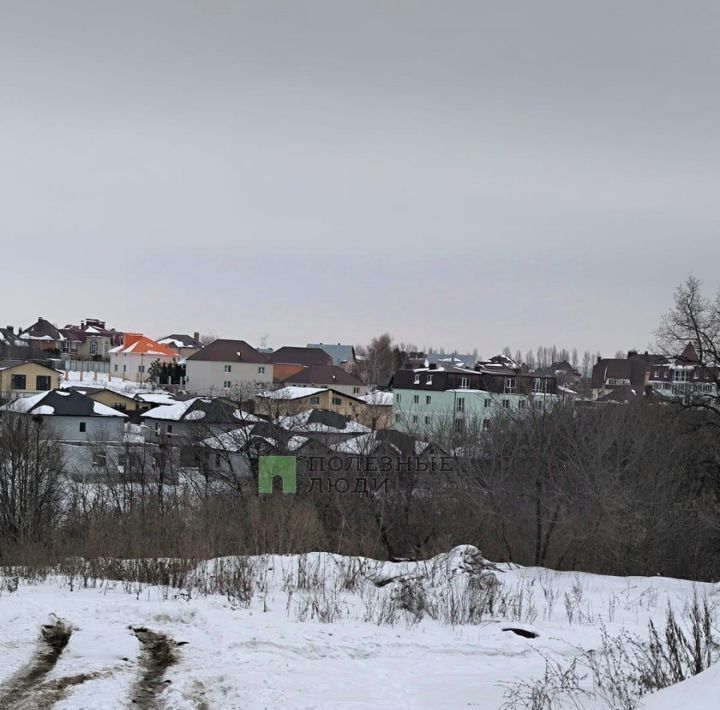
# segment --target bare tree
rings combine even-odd
[[[51,428],[42,417],[5,413],[0,420],[0,535],[15,542],[41,539],[52,527],[58,515],[60,500],[60,482],[63,469],[61,449]]]

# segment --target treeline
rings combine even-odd
[[[503,413],[484,431],[468,420],[463,430],[439,425],[416,435],[430,444],[419,457],[427,461],[420,467],[416,446],[391,446],[346,457],[348,469],[331,464],[320,468],[331,485],[313,486],[323,454],[319,449],[312,466],[300,465],[297,495],[257,494],[257,457],[263,453],[290,453],[280,439],[273,450],[253,448],[232,455],[245,458],[246,466],[216,467],[217,452],[207,466],[178,467],[172,476],[157,468],[158,456],[147,454],[147,466],[104,471],[84,478],[64,476],[59,448],[50,433],[23,416],[0,419],[0,563],[33,564],[68,557],[169,557],[204,558],[223,555],[303,552],[319,550],[388,559],[427,557],[464,542],[478,546],[489,559],[609,574],[663,575],[712,580],[720,575],[720,445],[712,412],[664,406],[633,405],[579,406],[563,403],[547,407],[529,406],[521,417]],[[378,471],[379,457],[393,462],[391,470]],[[387,489],[368,482],[381,476],[388,479]],[[339,477],[350,478],[352,485],[336,485]],[[365,478],[369,485],[357,486],[357,478]]]

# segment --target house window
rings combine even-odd
[[[418,404],[419,402],[419,395],[413,395],[413,402],[414,404]]]
[[[168,424],[166,430],[168,434],[172,433],[173,431],[173,426],[172,424]]]
[[[125,363],[123,366],[123,373],[126,373],[127,371],[127,366]]]
[[[394,418],[396,422],[400,422],[400,420],[401,418],[399,413],[396,413],[394,417]]]
[[[516,377],[506,377],[505,380],[505,393],[515,393],[517,390]]]
[[[464,397],[461,397],[456,400],[456,410],[459,412],[464,412],[465,410],[465,401]]]
[[[520,409],[524,409],[525,408],[527,403],[526,400],[522,399],[518,401],[518,406]]]
[[[430,423],[430,418],[429,416],[425,416],[424,421],[425,425],[429,425]]]
[[[107,460],[107,454],[100,452],[94,452],[93,455],[93,461],[92,463],[93,467],[105,467]]]
[[[413,415],[412,418],[412,422],[415,424],[419,423],[418,422],[418,417],[417,415]]]
[[[456,418],[454,424],[456,433],[462,431],[463,427],[463,419],[461,418]]]
[[[96,355],[98,351],[97,342],[96,340],[92,339],[89,344],[89,354],[92,355]]]
[[[26,375],[13,374],[11,377],[11,389],[24,390],[26,389]]]
[[[430,395],[426,395],[425,399],[426,405],[430,405],[431,403],[431,397]]]
[[[483,422],[482,428],[485,430],[489,429],[490,427],[490,420],[488,419],[484,419]]]
[[[502,403],[503,408],[508,409],[510,408],[510,400],[506,399],[504,399],[503,398]]]
[[[138,372],[140,373],[144,373],[145,371],[145,366],[143,365],[139,365],[138,368]]]
[[[360,390],[360,388],[358,387],[353,387],[353,394],[359,394]]]
[[[118,411],[124,412],[127,409],[125,404],[123,403],[117,403],[113,405],[113,408]]]
[[[51,380],[50,376],[36,376],[36,389],[40,391],[51,390]]]
[[[421,380],[420,374],[416,374],[414,377],[414,383],[415,385],[419,385],[420,383],[420,378]]]
[[[535,378],[533,381],[533,391],[536,393],[547,393],[547,380],[542,378]]]
[[[230,389],[232,385],[232,382],[228,380],[225,380],[223,383],[223,387],[226,389]]]
[[[332,400],[332,404],[336,406],[338,406],[342,404],[342,402],[341,398],[337,397],[333,397]]]
[[[395,394],[395,401],[398,403],[400,403],[401,399],[401,395],[398,393],[399,394]]]
[[[428,375],[426,381],[426,385],[432,385],[433,379],[432,375]]]
[[[118,372],[118,364],[114,364],[114,372]]]
[[[460,378],[460,389],[468,389],[469,383],[469,378],[465,377]]]
[[[484,400],[484,407],[488,408],[489,407],[491,406],[491,400],[487,398],[485,399]]]
[[[225,366],[224,364],[224,371],[225,373],[229,373],[232,371],[232,367],[230,364],[226,364]]]
[[[265,368],[264,366],[260,366],[259,368],[258,366],[258,374],[265,374]]]
[[[86,422],[80,422],[79,425],[79,432],[81,433],[85,433],[86,431]]]
[[[313,396],[308,399],[310,405],[319,405],[319,397],[317,396]]]
[[[123,453],[122,453],[118,455],[118,466],[124,468],[127,464],[128,458],[127,454]]]

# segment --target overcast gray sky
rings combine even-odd
[[[610,352],[647,343],[677,284],[691,271],[714,290],[720,282],[720,3],[713,1],[391,1],[75,1],[0,0],[0,223],[3,243],[3,323],[27,326],[38,314],[60,324],[98,316],[118,328],[155,335],[196,330],[277,346],[315,341],[363,342],[383,330],[404,341],[493,354],[507,344],[524,351],[541,343]]]

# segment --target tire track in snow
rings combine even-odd
[[[0,707],[4,710],[16,710],[42,707],[40,698],[34,698],[35,693],[40,689],[42,681],[54,667],[69,641],[72,633],[72,626],[67,622],[51,614],[50,623],[41,626],[41,634],[34,654],[30,661],[0,686]]]
[[[165,671],[178,661],[176,648],[185,643],[175,641],[166,635],[154,632],[144,627],[130,627],[141,644],[141,650],[139,659],[140,669],[139,675],[133,687],[130,699],[132,706],[146,710],[155,710],[164,706],[160,695],[170,681],[164,679]]]

